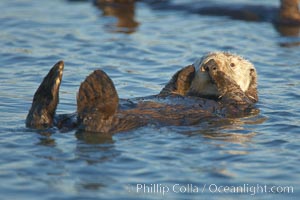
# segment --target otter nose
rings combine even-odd
[[[218,66],[215,60],[214,59],[210,59],[204,66],[204,70],[208,72],[212,70],[215,71],[213,70],[217,70],[217,66]]]

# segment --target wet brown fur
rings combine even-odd
[[[215,82],[221,95],[220,101],[211,100],[193,96],[184,96],[186,95],[195,73],[195,68],[191,65],[186,67],[177,72],[161,92],[161,93],[151,99],[138,101],[132,109],[124,109],[118,108],[116,101],[118,99],[116,91],[112,82],[106,74],[101,70],[97,70],[87,77],[85,81],[81,85],[78,96],[79,99],[84,99],[84,101],[77,101],[78,107],[83,109],[78,109],[78,115],[83,117],[79,117],[80,128],[86,131],[107,133],[111,133],[129,130],[138,127],[148,124],[173,125],[190,125],[198,123],[208,118],[214,117],[218,114],[233,117],[238,117],[254,103],[257,99],[257,94],[254,94],[256,90],[256,73],[253,77],[253,82],[248,93],[252,95],[250,99],[231,78],[223,72],[221,67],[215,62],[212,66],[215,70],[210,70],[210,75]],[[172,104],[156,102],[157,100],[165,98],[180,98],[187,103]],[[101,109],[103,101],[109,109],[114,111],[108,114],[107,110]],[[98,95],[103,91],[108,95]],[[99,85],[99,87],[93,86],[92,90],[90,85]],[[195,102],[188,104],[191,99]],[[94,92],[95,88],[99,92]]]
[[[213,116],[212,112],[205,110],[197,105],[169,105],[155,102],[155,96],[153,100],[140,101],[131,109],[120,109],[116,103],[115,104],[117,98],[113,83],[110,81],[102,81],[110,78],[101,70],[97,70],[90,74],[81,85],[78,95],[78,99],[85,99],[78,101],[78,112],[80,128],[86,131],[92,132],[111,133],[129,130],[135,128],[151,123],[151,124],[172,125],[185,125],[197,123],[202,119]],[[98,92],[89,90],[91,86],[86,84],[87,83],[94,85],[101,85],[101,88],[105,88],[105,92],[110,94],[103,96],[99,94],[99,89]],[[101,102],[108,100],[106,105],[109,109],[109,112],[101,106]],[[101,78],[96,76],[101,73]],[[217,105],[213,100],[213,105]]]
[[[230,76],[224,72],[222,66],[214,60],[210,60],[209,70],[209,74],[217,86],[220,97],[216,100],[207,99],[188,94],[190,87],[195,75],[196,71],[192,64],[178,71],[172,78],[161,93],[150,98],[140,99],[131,102],[129,107],[123,107],[113,83],[107,74],[101,70],[96,70],[85,79],[80,86],[77,98],[77,124],[79,129],[90,132],[111,133],[119,132],[128,130],[149,124],[168,125],[191,125],[196,124],[209,118],[221,116],[234,117],[240,117],[257,101],[256,80],[256,75],[255,71],[250,71],[253,73],[252,80],[248,91],[243,92],[240,87]],[[58,121],[54,124],[53,120],[58,101],[59,88],[62,76],[63,63],[59,61],[50,71],[43,81],[35,94],[32,106],[26,120],[26,126],[34,128],[48,128],[55,125],[61,128],[72,122],[72,126],[74,126],[73,121],[69,119],[75,115],[65,115],[56,119]]]
[[[185,67],[174,74],[172,78],[168,83],[162,90],[159,95],[162,96],[170,95],[171,93],[185,96],[190,88],[193,78],[194,80],[195,73],[195,69],[193,65],[188,65],[190,66]]]
[[[59,100],[59,89],[61,82],[62,77],[62,73],[64,66],[64,61],[60,61],[56,63],[43,80],[41,84],[35,93],[32,104],[26,119],[26,126],[33,128],[48,128],[53,126],[53,121],[55,113]]]

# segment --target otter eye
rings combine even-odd
[[[230,67],[234,68],[232,67],[235,67],[235,65],[236,64],[232,63],[231,62]]]

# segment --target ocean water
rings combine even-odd
[[[139,2],[135,4],[135,9],[119,10],[101,8],[88,1],[76,1],[56,0],[50,1],[26,0],[1,0],[0,5],[0,189],[0,199],[176,199],[299,199],[300,195],[300,61],[300,47],[299,28],[286,29],[275,27],[269,22],[249,22],[234,20],[223,17],[203,16],[175,10],[164,10],[154,9],[149,3]],[[159,127],[151,125],[134,130],[109,136],[81,133],[74,131],[64,132],[54,129],[50,131],[37,131],[25,127],[25,120],[33,95],[39,84],[50,68],[59,60],[65,60],[65,68],[60,93],[60,103],[56,113],[70,113],[76,110],[76,94],[80,84],[89,73],[96,69],[103,69],[113,80],[121,98],[129,98],[157,94],[175,72],[210,51],[229,51],[241,55],[254,63],[258,72],[259,101],[256,106],[260,111],[258,115],[237,119],[223,119],[208,121],[192,126],[177,127],[173,126]],[[278,6],[278,1],[268,0],[263,2],[255,1],[264,5]],[[235,0],[231,3],[254,3],[249,0]],[[191,2],[201,4],[200,0]]]

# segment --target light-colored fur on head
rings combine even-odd
[[[194,66],[196,70],[196,74],[194,79],[192,82],[190,89],[190,94],[201,96],[213,96],[218,97],[219,95],[218,90],[216,86],[213,82],[209,74],[205,69],[205,64],[212,59],[218,64],[220,70],[224,72],[228,76],[238,85],[239,85],[242,91],[245,92],[248,97],[255,102],[257,101],[256,80],[256,72],[255,68],[252,63],[241,57],[237,55],[225,52],[212,52],[214,53],[209,53],[201,58],[195,61]]]

